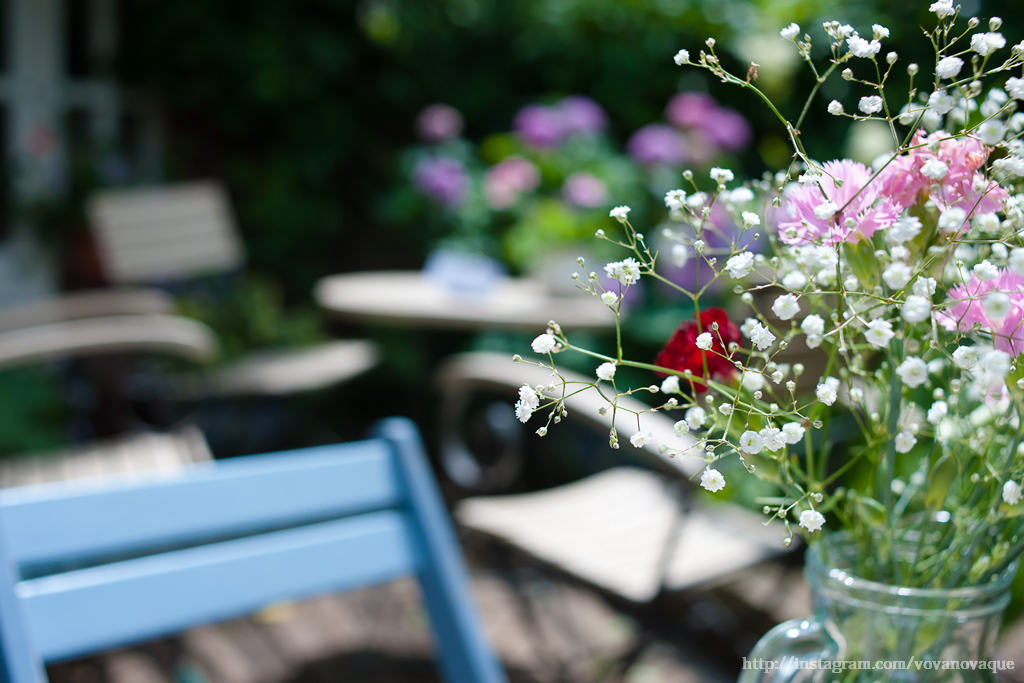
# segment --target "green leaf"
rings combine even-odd
[[[880,526],[885,522],[887,514],[883,505],[874,499],[865,497],[858,497],[855,501],[855,511],[857,516],[870,528]]]
[[[879,284],[880,276],[878,270],[878,261],[874,254],[875,249],[871,241],[867,239],[862,239],[855,243],[844,243],[844,249],[849,263],[856,277],[866,289],[870,289]]]
[[[924,506],[929,509],[937,509],[942,506],[946,499],[953,482],[959,471],[957,463],[950,455],[943,455],[933,466],[929,475],[924,495]]]

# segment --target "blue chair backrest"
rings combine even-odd
[[[467,576],[454,533],[424,456],[414,425],[394,417],[379,424],[370,440],[199,464],[173,479],[111,483],[90,488],[61,484],[0,491],[0,644],[6,677],[10,683],[45,682],[45,664],[253,612],[272,602],[371,585],[409,574],[418,578],[437,644],[439,665],[447,681],[485,683],[506,679],[485,641],[467,589]]]

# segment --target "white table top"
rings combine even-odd
[[[553,319],[566,329],[602,329],[614,325],[614,317],[609,308],[593,297],[584,293],[560,296],[550,294],[539,281],[516,278],[503,278],[492,288],[480,293],[451,291],[418,271],[368,271],[329,276],[317,282],[314,294],[320,306],[337,315],[354,320],[400,326],[431,327],[441,329],[524,329],[540,331]]]

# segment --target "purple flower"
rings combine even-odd
[[[516,132],[524,142],[533,146],[543,148],[556,146],[561,143],[567,133],[565,122],[561,112],[555,108],[539,105],[531,105],[519,110],[514,119],[513,126]]]
[[[568,134],[580,134],[591,135],[601,133],[607,126],[607,118],[603,109],[593,100],[584,96],[574,95],[565,98],[561,101],[560,108],[565,129]]]
[[[703,127],[708,118],[718,107],[716,100],[710,96],[702,93],[688,92],[678,94],[671,98],[666,107],[665,112],[666,119],[675,126],[686,128]]]
[[[583,208],[594,208],[606,204],[608,200],[607,188],[604,182],[591,174],[579,172],[571,174],[566,180],[562,189],[563,198],[570,203]]]
[[[489,169],[486,174],[484,191],[487,202],[494,209],[506,209],[513,205],[518,199],[521,193],[533,190],[538,186],[540,179],[539,173],[532,163],[520,157],[509,157]]]
[[[435,143],[456,137],[462,132],[463,120],[459,111],[446,104],[436,103],[426,107],[417,115],[416,126],[419,136],[426,142]]]
[[[450,207],[459,204],[468,190],[469,180],[463,164],[457,160],[449,157],[430,157],[421,160],[416,166],[413,172],[413,181],[417,188],[430,199],[442,205]]]
[[[670,165],[677,165],[685,162],[688,157],[685,142],[680,132],[670,126],[662,124],[649,124],[635,132],[627,144],[627,152],[638,162],[645,165],[665,164]]]
[[[750,126],[742,115],[732,109],[718,108],[712,112],[700,127],[709,138],[726,150],[735,150],[744,147],[751,139],[751,133]]]

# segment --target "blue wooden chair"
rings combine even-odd
[[[11,683],[45,682],[45,663],[74,657],[249,613],[275,601],[346,590],[413,574],[418,578],[436,639],[439,666],[447,681],[481,683],[505,681],[504,674],[485,641],[467,589],[468,581],[455,536],[425,460],[415,426],[396,417],[380,423],[370,440],[195,465],[176,479],[118,482],[87,488],[58,483],[0,492],[0,643],[6,679]]]

